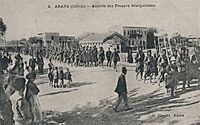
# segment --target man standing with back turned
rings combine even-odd
[[[115,110],[117,113],[117,109],[123,98],[124,101],[124,103],[127,111],[128,110],[130,109],[128,104],[127,89],[126,80],[125,75],[127,74],[127,70],[126,67],[122,67],[122,73],[119,77],[116,89],[115,90],[115,91],[118,95],[118,99],[114,108],[114,112]]]

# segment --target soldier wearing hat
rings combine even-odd
[[[168,64],[169,63],[167,59],[166,50],[164,49],[162,49],[161,55],[158,59],[157,65],[158,64],[159,78],[158,77],[160,83],[161,82],[164,80],[164,75],[166,71],[166,68]]]
[[[153,56],[151,54],[151,50],[148,50],[147,53],[147,55],[145,59],[145,69],[144,80],[144,84],[146,79],[149,75],[151,77],[151,71],[153,60]],[[151,80],[151,79],[150,77],[150,82]]]
[[[171,96],[174,97],[174,94],[176,93],[174,93],[176,86],[178,82],[177,77],[178,71],[178,67],[176,63],[176,59],[173,55],[170,60],[170,64],[166,67],[166,74],[167,74],[165,78],[166,86],[165,86],[167,90],[171,89]]]
[[[114,48],[114,52],[112,53],[111,58],[114,64],[114,70],[118,71],[117,70],[117,62],[120,61],[120,58],[118,53],[116,49],[117,48]]]
[[[181,77],[183,80],[183,90],[187,89],[185,87],[187,78],[186,75],[187,75],[186,71],[189,67],[188,68],[190,61],[190,57],[187,53],[187,51],[186,47],[182,47],[181,50],[181,54],[180,52],[179,56],[177,60],[178,72],[180,72],[181,76]]]
[[[138,51],[135,57],[135,62],[137,63],[136,70],[137,74],[136,75],[136,79],[138,79],[138,75],[140,74],[141,75],[141,79],[142,79],[144,70],[144,61],[145,55],[143,51],[142,52],[142,47],[140,47],[139,46]]]
[[[106,50],[107,65],[107,66],[111,67],[111,57],[112,53],[109,47],[107,52]]]

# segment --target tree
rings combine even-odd
[[[4,23],[2,18],[0,18],[0,33],[2,37],[5,33],[7,29],[7,27]]]
[[[150,49],[148,48],[153,48],[156,46],[154,45],[155,33],[159,32],[158,31],[157,28],[153,27],[151,27],[147,29],[147,48]]]

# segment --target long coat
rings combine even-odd
[[[124,93],[124,92],[127,93],[127,88],[125,75],[123,74],[122,73],[119,77],[117,84],[117,86],[115,90],[115,92],[119,94],[120,95]]]

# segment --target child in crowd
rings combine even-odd
[[[56,88],[60,87],[58,85],[58,75],[59,75],[58,71],[58,67],[55,67],[55,68],[53,72],[54,86],[54,87],[58,87]]]
[[[71,87],[72,77],[71,73],[70,72],[69,68],[67,68],[67,72],[65,74],[65,78],[67,81],[67,87]]]
[[[60,86],[58,87],[64,87],[64,74],[63,69],[64,68],[60,67],[59,74],[59,80]]]

